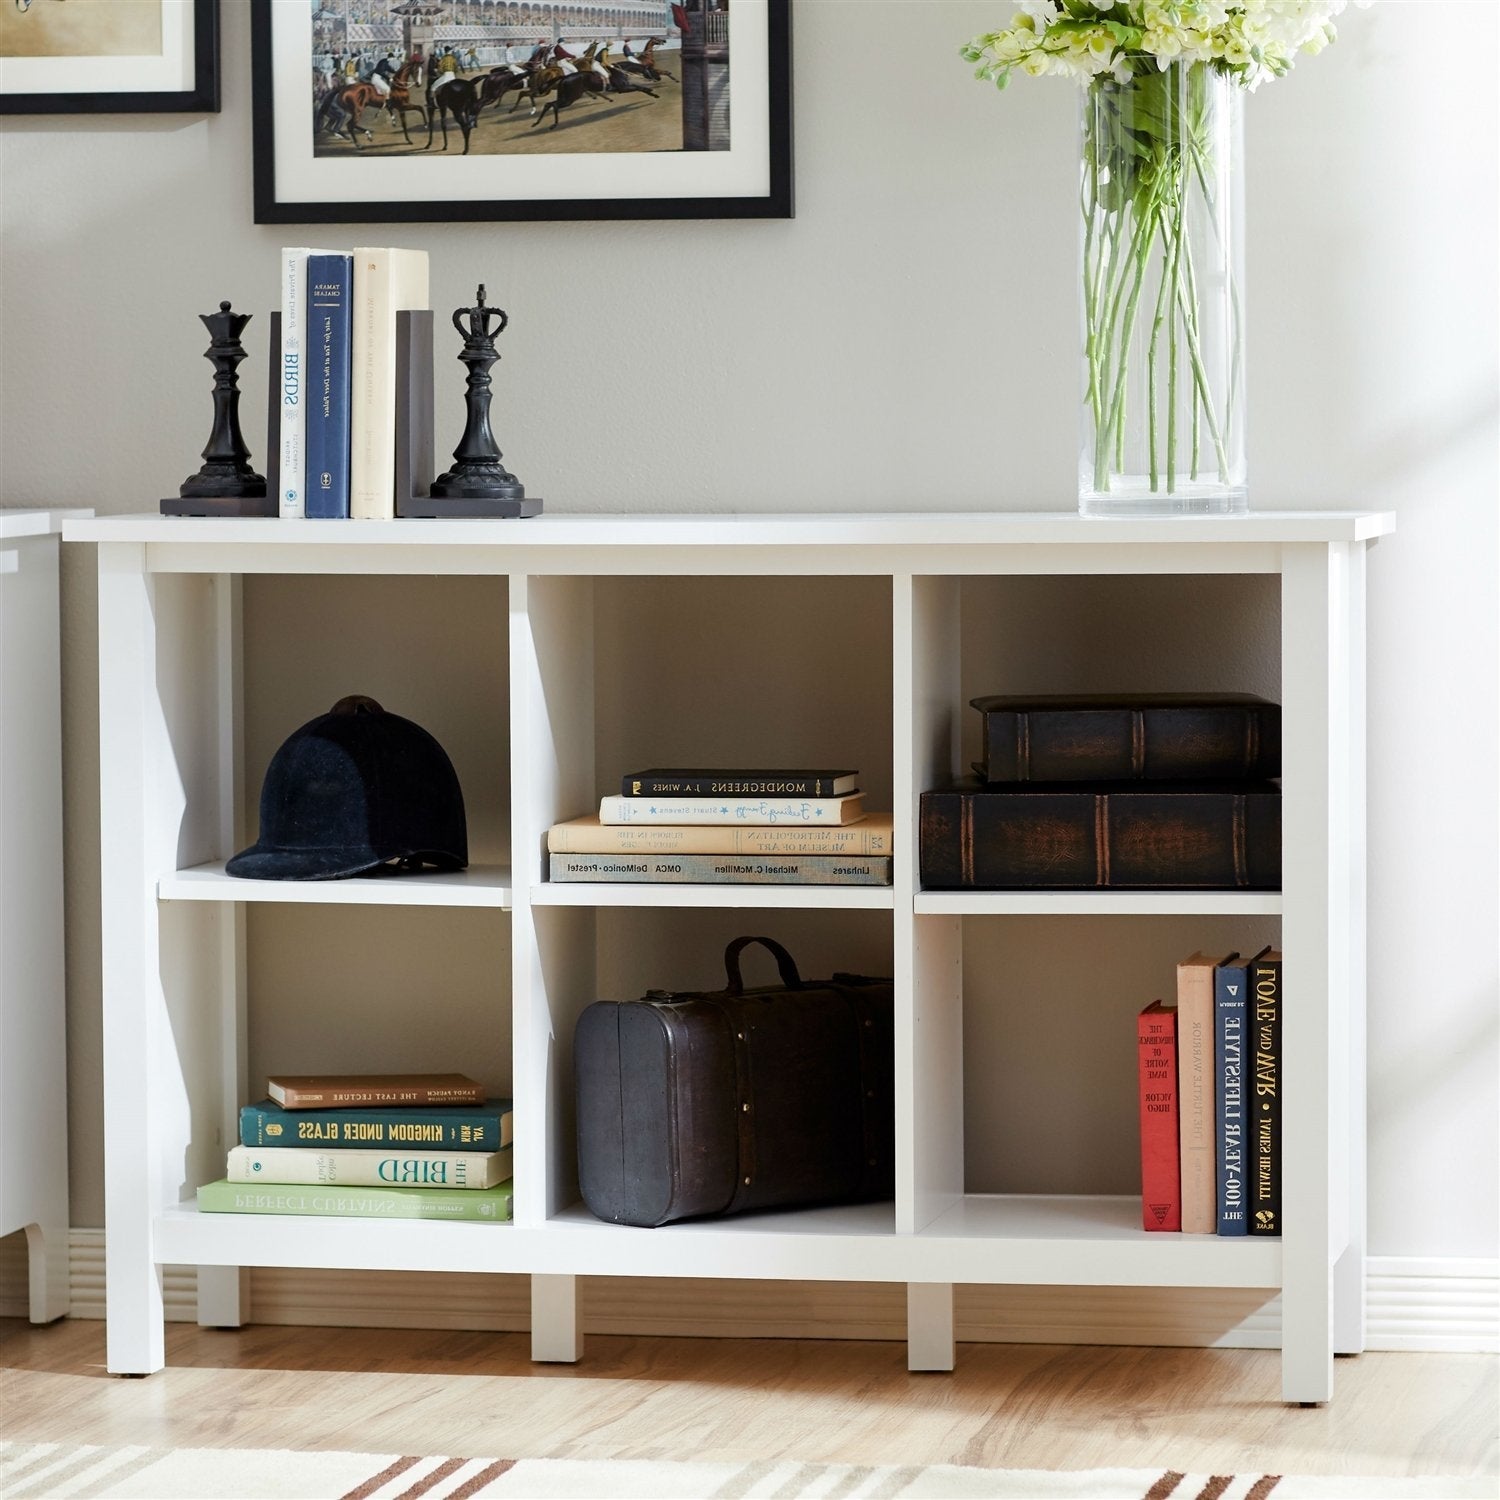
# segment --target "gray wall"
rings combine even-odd
[[[798,2],[795,17],[797,217],[793,222],[334,227],[311,233],[328,244],[403,243],[430,249],[434,308],[468,302],[479,279],[511,314],[496,411],[506,457],[553,511],[1071,509],[1075,460],[1075,95],[1063,81],[1019,79],[1003,97],[969,80],[957,44],[1009,14],[1005,4]],[[1496,1254],[1496,133],[1494,8],[1450,5],[1440,36],[1397,5],[1347,13],[1339,45],[1249,101],[1248,221],[1252,504],[1265,508],[1361,505],[1396,509],[1400,531],[1371,555],[1371,1245],[1382,1255],[1489,1256]],[[309,232],[252,225],[247,6],[225,0],[224,111],[216,117],[8,119],[3,142],[2,503],[78,504],[110,513],[150,509],[197,464],[209,413],[199,313],[223,298],[262,312],[276,305],[277,247]],[[970,1186],[1128,1189],[1131,1153],[1115,1125],[1130,1096],[1119,1032],[1189,948],[1222,942],[1222,924],[994,923],[973,933],[969,968],[994,974],[971,995]],[[1250,584],[1221,594],[1167,581],[1077,590],[1059,582],[965,601],[974,630],[1028,642],[1026,654],[965,663],[965,691],[1110,684],[1149,668],[1152,685],[1274,687],[1275,598]],[[69,1011],[74,1222],[102,1222],[95,623],[91,549],[69,548],[65,566]],[[311,1044],[296,1025],[325,932],[306,916],[255,915],[252,1065],[287,1066]],[[282,666],[274,633],[279,610],[319,608],[305,588],[265,580],[249,597],[252,759],[324,706],[331,684],[314,664]],[[504,942],[457,913],[419,938],[454,952],[453,1037],[486,1011],[485,973],[505,972]],[[343,1025],[366,1015],[360,978],[402,964],[405,931],[355,914],[338,934],[366,952],[326,1001]],[[889,935],[861,917],[841,932],[797,918],[809,969],[878,952]],[[719,941],[724,923],[653,918],[620,927],[630,984],[645,974],[642,939]],[[484,590],[455,581],[415,585],[411,605],[446,640],[453,607],[490,609]],[[445,712],[418,661],[396,659],[381,681],[416,716]],[[500,741],[504,726],[481,703],[442,726],[468,757]],[[612,598],[601,614],[647,651],[673,623]],[[1001,1048],[1026,1049],[1008,1092],[987,1091],[980,1068]],[[853,697],[889,691],[879,654],[850,664]],[[639,746],[624,723],[601,731],[601,765]],[[258,349],[245,408],[252,435],[262,422]],[[814,694],[828,669],[809,656],[792,691]],[[350,582],[346,604],[378,618],[382,599]],[[1058,1096],[1065,1085],[1066,1119],[1040,1129]],[[1088,1025],[1060,1029],[1061,996]],[[438,406],[458,437],[453,385]],[[504,670],[478,649],[465,670]],[[399,989],[421,981],[407,955]]]

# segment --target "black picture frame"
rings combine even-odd
[[[253,160],[254,221],[266,224],[308,224],[382,222],[492,222],[517,221],[740,218],[793,218],[791,71],[791,0],[766,0],[766,112],[764,147],[767,185],[765,193],[670,197],[584,196],[551,199],[495,196],[411,198],[381,197],[355,201],[325,201],[283,196],[278,192],[276,94],[273,28],[278,9],[270,0],[250,0],[252,36]]]
[[[191,16],[193,29],[191,45],[193,84],[186,90],[96,90],[61,92],[7,92],[5,80],[0,72],[0,115],[34,114],[39,115],[120,113],[216,113],[220,111],[220,45],[219,0],[192,0],[191,11],[163,7],[164,25],[172,15]],[[120,63],[129,63],[130,58],[120,58]]]

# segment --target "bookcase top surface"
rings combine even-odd
[[[91,517],[93,512],[86,509],[0,509],[0,540],[16,540],[21,538],[61,533],[65,522]]]
[[[267,518],[166,517],[154,513],[108,516],[66,522],[65,541],[203,545],[501,547],[520,550],[579,547],[820,547],[875,546],[913,548],[1021,544],[1325,543],[1369,540],[1395,531],[1395,513],[1363,510],[1256,511],[1240,516],[1086,517],[1073,512],[779,514],[775,513],[657,514],[597,512],[539,516],[522,520],[402,520],[326,522]]]

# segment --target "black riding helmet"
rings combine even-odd
[[[394,860],[407,871],[429,865],[452,871],[468,864],[465,814],[461,790],[450,759],[433,736],[412,721],[384,711],[375,699],[354,695],[339,700],[331,711],[301,726],[279,748],[267,769],[260,800],[260,838],[227,862],[228,874],[265,879],[333,879],[363,874]]]

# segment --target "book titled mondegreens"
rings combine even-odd
[[[508,1222],[512,1215],[512,1183],[481,1189],[398,1187],[304,1186],[277,1184],[242,1184],[221,1179],[198,1188],[197,1205],[200,1212],[346,1217],[437,1219],[488,1222]]]
[[[240,1143],[251,1147],[284,1146],[307,1148],[345,1147],[369,1150],[417,1147],[436,1150],[494,1151],[512,1143],[512,1106],[509,1098],[492,1098],[477,1106],[434,1108],[402,1107],[287,1111],[268,1099],[243,1107],[240,1113]]]

